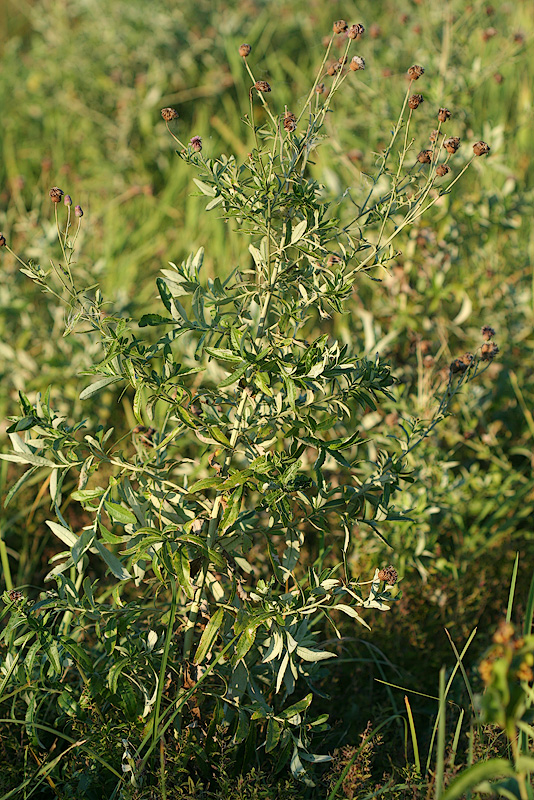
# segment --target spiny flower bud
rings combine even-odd
[[[245,43],[240,45],[239,50],[239,55],[245,58],[250,54],[251,50],[252,49],[250,44]]]
[[[258,91],[263,93],[267,93],[271,92],[271,88],[268,82],[263,80],[258,80],[254,85],[253,89],[254,88]]]
[[[408,103],[410,109],[416,109],[424,100],[423,96],[420,94],[415,94],[410,96]]]
[[[484,340],[487,341],[491,340],[496,334],[496,332],[494,328],[490,326],[486,325],[484,325],[481,329],[481,334]]]
[[[398,578],[398,573],[396,569],[391,565],[387,567],[382,569],[378,573],[378,579],[387,583],[385,584],[392,586],[397,582]]]
[[[64,198],[64,202],[63,200],[65,206],[69,207],[72,205],[72,201],[71,196],[67,194]]]
[[[410,67],[407,72],[410,79],[413,80],[417,80],[423,75],[425,70],[422,66],[414,64]]]
[[[294,114],[286,110],[284,114],[284,119],[283,123],[284,129],[288,132],[292,132],[296,129],[297,125],[297,120]]]
[[[339,34],[342,33],[347,30],[348,26],[347,22],[344,20],[338,20],[333,23],[333,30],[335,34]]]
[[[361,70],[365,70],[365,61],[362,57],[358,56],[354,56],[351,60],[349,66],[350,70],[354,71]]]
[[[49,191],[49,195],[53,203],[59,203],[64,193],[59,187],[54,187]]]
[[[83,211],[81,206],[80,205],[76,205],[75,208],[75,216],[79,218],[81,218],[83,215]]]
[[[452,154],[456,153],[459,148],[460,144],[460,137],[450,137],[443,142],[443,146],[444,146],[448,153]]]
[[[357,39],[357,38],[362,36],[365,31],[365,28],[361,23],[351,25],[347,32],[347,37],[353,40]]]
[[[161,110],[161,115],[164,121],[169,122],[177,118],[178,118],[178,112],[173,108],[168,107]]]
[[[190,141],[189,144],[191,146],[192,150],[196,152],[200,152],[202,149],[202,140],[200,136],[193,136]]]
[[[446,108],[444,108],[440,107],[438,113],[438,120],[443,123],[450,119],[451,117],[451,112]]]
[[[6,246],[6,240],[3,234],[1,232],[0,235],[0,247],[2,247]]]
[[[499,347],[493,342],[488,342],[482,345],[481,350],[481,360],[486,361],[491,361],[497,355],[499,351]]]
[[[432,157],[432,150],[422,150],[418,155],[417,157],[417,161],[423,164],[427,163],[431,163]]]
[[[491,148],[488,144],[482,141],[478,141],[473,145],[473,149],[475,156],[481,156],[485,155],[489,153]]]
[[[449,166],[444,164],[440,164],[436,169],[436,173],[438,177],[443,177],[449,173],[450,172],[450,168]]]

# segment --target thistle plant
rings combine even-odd
[[[77,234],[71,235],[70,202],[64,226],[58,215],[62,190],[52,189],[62,258],[50,274],[21,259],[24,273],[67,305],[66,332],[77,331],[100,340],[103,359],[85,373],[96,377],[81,394],[81,399],[116,390],[129,399],[137,425],[124,437],[92,420],[71,423],[55,411],[50,390],[33,402],[21,396],[22,413],[8,428],[14,451],[2,458],[29,466],[8,495],[9,502],[31,478],[45,474],[56,519],[47,524],[67,549],[53,557],[49,578],[58,585],[34,604],[5,595],[13,619],[6,637],[27,630],[19,649],[22,662],[28,649],[40,650],[50,679],[66,668],[78,675],[80,692],[103,715],[127,684],[142,723],[136,748],[126,744],[128,780],[136,785],[167,731],[189,725],[191,715],[212,732],[220,725],[247,754],[276,752],[280,767],[289,761],[293,775],[310,782],[305,765],[330,758],[311,753],[312,735],[326,728],[327,718],[306,716],[317,684],[338,648],[325,646],[325,625],[341,640],[340,619],[368,627],[374,613],[389,609],[398,575],[393,565],[361,578],[350,558],[352,536],[364,528],[384,539],[383,528],[403,517],[392,501],[411,482],[407,456],[448,412],[451,400],[497,350],[453,361],[448,385],[433,419],[406,425],[403,438],[369,460],[359,418],[395,392],[390,366],[378,357],[368,360],[326,333],[331,317],[347,312],[355,285],[392,259],[395,240],[454,186],[474,158],[487,154],[489,147],[478,141],[472,157],[445,186],[460,142],[442,131],[451,114],[441,107],[431,145],[415,155],[417,109],[424,100],[412,87],[425,73],[418,64],[408,68],[408,87],[389,142],[349,221],[343,203],[331,200],[310,167],[324,138],[324,122],[341,90],[356,93],[366,59],[349,51],[359,46],[364,27],[338,20],[313,84],[300,109],[278,107],[275,86],[253,74],[251,45],[238,48],[250,83],[246,124],[252,149],[242,164],[233,156],[208,157],[199,134],[182,143],[178,112],[166,107],[161,114],[184,159],[196,173],[194,183],[211,210],[232,221],[249,243],[250,264],[221,265],[221,275],[211,278],[202,275],[203,249],[165,270],[156,280],[163,313],[146,313],[138,321],[114,316],[96,287],[78,288],[82,272],[72,260]],[[91,522],[73,531],[62,511],[66,498],[82,507]],[[99,558],[112,575],[111,597],[104,579],[93,580]],[[347,37],[342,58],[330,60],[335,36]],[[98,682],[86,677],[99,658]],[[93,655],[83,651],[91,630]],[[142,622],[147,605],[152,606],[150,622]],[[77,226],[84,213],[76,206]]]

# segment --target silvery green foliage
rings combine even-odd
[[[109,316],[99,291],[75,289],[75,274],[69,261],[67,329],[81,325],[101,342],[103,355],[80,399],[104,392],[128,392],[138,424],[128,441],[88,421],[72,424],[55,412],[48,392],[34,403],[22,396],[22,414],[9,429],[14,451],[2,458],[29,466],[8,497],[9,501],[31,477],[47,473],[55,518],[47,523],[66,549],[54,559],[48,578],[57,581],[58,591],[40,601],[42,613],[64,609],[63,625],[50,643],[42,625],[32,633],[56,673],[63,658],[88,660],[68,635],[73,625],[93,624],[104,639],[108,691],[116,693],[122,673],[138,685],[140,716],[153,722],[152,743],[132,755],[127,744],[129,780],[134,781],[135,758],[149,758],[158,739],[180,716],[193,692],[214,677],[222,723],[230,727],[235,742],[254,742],[259,729],[266,753],[280,749],[280,765],[289,759],[293,775],[308,781],[305,765],[329,758],[310,754],[311,735],[326,728],[326,716],[304,723],[317,681],[339,650],[320,641],[320,620],[327,620],[340,638],[335,622],[343,616],[368,627],[369,612],[387,611],[393,593],[375,575],[363,582],[352,573],[349,558],[352,534],[361,527],[382,536],[384,524],[404,518],[391,503],[406,475],[402,456],[426,435],[425,428],[406,429],[406,442],[392,443],[391,453],[379,452],[372,463],[362,455],[361,417],[393,392],[391,369],[380,358],[368,359],[320,329],[334,315],[346,312],[354,286],[366,270],[390,258],[392,238],[421,214],[435,178],[435,163],[419,184],[409,173],[405,183],[386,170],[387,156],[353,226],[343,227],[323,187],[308,172],[307,163],[320,141],[322,122],[337,88],[345,78],[340,72],[327,99],[318,103],[312,90],[295,131],[287,132],[265,104],[261,127],[254,122],[252,93],[248,119],[257,145],[242,164],[225,155],[211,160],[185,146],[179,155],[198,169],[197,189],[209,199],[206,208],[233,220],[249,242],[250,264],[221,266],[221,276],[211,278],[202,274],[203,250],[165,269],[156,281],[163,308],[136,321]],[[92,559],[102,559],[115,582],[114,595],[118,607],[127,586],[157,586],[173,595],[163,628],[147,629],[146,638],[127,643],[123,616],[119,635],[112,607],[95,601],[99,589],[87,576]],[[92,521],[81,530],[71,530],[60,510],[71,477],[78,478],[68,497],[81,505]],[[162,701],[168,667],[182,679],[174,700]],[[53,278],[31,263],[24,270],[46,290]],[[379,176],[391,178],[386,195],[374,196]],[[310,564],[310,538],[323,541],[318,558]],[[28,625],[29,613],[17,611],[19,623]],[[126,604],[132,622],[140,607]],[[393,219],[393,233],[386,236],[385,223]],[[402,114],[387,154],[400,130]]]

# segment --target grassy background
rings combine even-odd
[[[155,277],[160,269],[204,244],[208,272],[221,275],[249,261],[245,242],[193,193],[190,171],[177,157],[158,112],[164,105],[177,107],[180,138],[202,135],[207,155],[231,151],[242,157],[251,146],[240,118],[247,110],[249,81],[236,49],[245,40],[253,46],[250,63],[257,78],[269,79],[275,112],[305,96],[323,53],[323,41],[336,17],[363,22],[367,31],[359,46],[368,66],[336,101],[314,171],[334,199],[347,188],[357,203],[401,105],[408,65],[421,62],[426,71],[416,88],[426,96],[415,123],[416,152],[425,146],[440,104],[454,112],[446,130],[467,143],[480,138],[492,144],[491,156],[479,160],[452,193],[399,242],[397,259],[388,272],[361,278],[350,312],[332,326],[332,333],[361,352],[380,353],[390,360],[398,380],[397,399],[359,421],[370,437],[369,454],[409,415],[428,417],[451,358],[477,347],[482,323],[496,327],[501,355],[484,377],[464,392],[450,416],[411,458],[418,487],[401,498],[415,520],[385,529],[392,551],[363,531],[353,555],[356,571],[391,561],[403,575],[403,600],[390,614],[377,620],[372,633],[347,642],[345,658],[336,669],[339,742],[355,740],[369,717],[379,718],[384,704],[402,704],[402,692],[383,693],[374,676],[434,694],[440,665],[454,660],[443,628],[447,626],[459,648],[476,624],[480,632],[473,647],[473,663],[506,606],[509,579],[516,550],[521,554],[516,613],[519,618],[531,576],[534,499],[531,480],[534,431],[533,324],[534,249],[531,139],[534,74],[532,51],[534,12],[529,1],[498,5],[461,1],[330,3],[279,0],[228,2],[154,0],[150,5],[136,0],[41,0],[35,3],[0,2],[4,25],[1,32],[0,228],[14,250],[45,265],[57,251],[48,188],[57,184],[85,209],[78,268],[99,282],[116,310],[130,314],[155,310]],[[85,338],[62,338],[63,311],[32,287],[11,257],[2,252],[0,295],[0,434],[6,450],[6,418],[16,410],[17,391],[38,392],[53,384],[55,403],[71,417],[87,416],[128,428],[129,400],[79,404],[78,395],[86,380],[77,376],[96,354]],[[42,521],[48,516],[47,498],[27,494],[3,513],[1,524],[17,583],[38,585],[53,547]],[[0,465],[2,485],[10,485],[18,471]],[[436,709],[426,700],[415,706],[422,721]]]

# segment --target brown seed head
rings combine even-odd
[[[462,355],[459,360],[464,364],[466,368],[468,368],[474,360],[474,355],[468,352]]]
[[[362,57],[358,56],[354,56],[351,60],[349,66],[350,70],[354,71],[361,70],[365,70],[365,61]]]
[[[493,74],[493,78],[496,83],[498,84],[502,84],[504,80],[504,76],[499,72],[497,72]]]
[[[245,58],[250,54],[251,50],[252,49],[250,44],[248,44],[244,43],[239,46],[239,50],[238,51],[240,56],[244,58]]]
[[[434,144],[437,140],[439,135],[439,131],[436,129],[432,131],[429,137],[429,141]]]
[[[177,118],[178,118],[178,112],[173,108],[168,107],[161,110],[161,115],[164,121],[169,122]]]
[[[485,341],[490,341],[496,334],[496,332],[494,328],[490,326],[486,325],[484,325],[481,329],[481,334],[482,336]]]
[[[334,76],[341,68],[341,64],[338,62],[333,62],[328,66],[327,70],[327,74],[331,76]]]
[[[417,161],[423,164],[427,163],[431,163],[432,157],[432,150],[422,150],[418,155],[417,157]]]
[[[59,203],[64,193],[59,187],[54,187],[49,191],[49,195],[53,203]]]
[[[9,599],[13,602],[20,602],[23,598],[23,594],[21,591],[15,590],[11,590],[9,593]]]
[[[473,145],[473,149],[475,156],[481,156],[485,155],[489,153],[491,148],[488,144],[482,141],[478,141]]]
[[[418,65],[412,65],[407,72],[408,75],[411,80],[417,80],[423,75],[425,70],[422,66]]]
[[[284,115],[284,119],[283,123],[284,129],[288,132],[292,132],[296,129],[297,125],[297,121],[296,116],[292,113],[286,110]]]
[[[485,12],[487,16],[492,16],[495,12],[495,10],[493,6],[489,5],[485,8]]]
[[[3,234],[1,232],[0,235],[0,247],[2,247],[6,246],[6,240]]]
[[[450,172],[450,168],[449,166],[444,164],[440,164],[437,168],[436,170],[436,174],[440,177],[444,177],[446,175]]]
[[[382,32],[381,27],[376,23],[374,23],[370,26],[369,31],[369,35],[374,39],[378,38],[381,34]]]
[[[348,29],[348,25],[346,21],[344,20],[338,20],[333,23],[333,30],[335,34],[339,34],[342,33]]]
[[[497,32],[496,28],[492,27],[489,27],[482,32],[482,38],[484,42],[488,41],[492,38],[496,36]]]
[[[482,345],[480,353],[481,360],[486,361],[492,361],[499,351],[499,347],[493,342],[488,341]]]
[[[451,117],[451,112],[446,108],[439,108],[438,115],[438,120],[443,123],[450,119]]]
[[[459,358],[452,360],[450,365],[450,369],[451,373],[455,374],[460,373],[464,373],[467,369],[467,365],[463,363],[463,361]]]
[[[444,141],[443,144],[448,153],[452,154],[456,153],[459,148],[460,144],[460,137],[450,137]]]
[[[267,93],[271,92],[271,88],[268,82],[263,80],[260,80],[255,83],[253,88],[254,88],[258,91],[263,93]]]
[[[347,63],[348,59],[348,56],[341,56],[338,58],[338,62],[343,66]]]
[[[423,96],[420,94],[414,94],[409,97],[408,104],[410,109],[416,109],[424,100]]]
[[[525,36],[523,32],[519,31],[514,34],[513,39],[515,43],[519,44],[523,44],[525,40]]]
[[[321,83],[317,85],[315,90],[317,94],[324,94],[325,92],[325,84],[323,83]]]
[[[359,23],[358,24],[354,24],[349,27],[347,31],[347,37],[353,40],[360,38],[364,34],[365,30],[364,26]]]
[[[77,218],[81,218],[82,217],[84,213],[82,208],[80,205],[76,205],[75,208],[75,215]]]
[[[391,565],[387,567],[382,569],[378,572],[378,579],[387,583],[385,584],[392,586],[397,582],[398,578],[398,573],[396,569]]]

